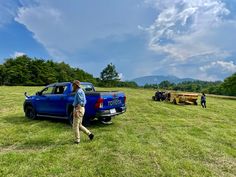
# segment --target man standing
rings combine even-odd
[[[203,93],[202,92],[201,101],[202,108],[206,108],[206,95]]]
[[[85,111],[86,99],[84,91],[80,87],[80,81],[76,80],[73,83],[73,91],[75,91],[75,95],[73,104],[74,108],[73,113],[73,127],[75,135],[75,143],[78,144],[80,143],[80,130],[84,132],[84,133],[88,135],[89,139],[92,140],[94,136],[89,130],[82,125],[83,118]]]

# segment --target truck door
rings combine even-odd
[[[53,89],[53,94],[50,95],[49,100],[49,105],[51,110],[51,114],[53,115],[60,116],[66,116],[67,97],[66,96],[65,91],[67,90],[67,86],[59,85],[61,86],[55,86],[54,91]]]
[[[48,87],[46,87],[46,88],[42,90],[40,95],[37,95],[36,100],[35,98],[36,102],[35,101],[36,106],[37,110],[36,110],[38,114],[49,114],[50,112],[50,105],[49,101],[50,95],[53,93],[54,87],[52,86]]]

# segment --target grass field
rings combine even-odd
[[[28,91],[31,95],[40,89],[36,87],[0,87],[0,176],[4,177],[7,176],[41,176],[90,176],[125,176],[129,177],[148,176],[236,176],[236,100],[223,99],[217,98],[207,98],[207,109],[203,109],[199,106],[178,106],[163,102],[153,102],[150,98],[155,92],[151,90],[133,89],[119,89],[126,93],[127,99],[128,111],[124,114],[113,119],[113,124],[106,126],[95,122],[90,128],[95,135],[95,139],[91,142],[83,133],[82,136],[81,144],[77,145],[73,144],[73,134],[70,125],[63,121],[47,119],[39,120],[29,120],[25,118],[22,110],[22,106],[24,99],[23,92]]]

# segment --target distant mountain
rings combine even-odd
[[[157,75],[155,76],[146,76],[137,78],[132,80],[132,81],[136,82],[139,86],[144,86],[146,84],[157,84],[161,83],[161,82],[166,80],[172,83],[176,83],[175,84],[186,81],[194,81],[194,79],[190,78],[179,78],[175,76],[170,76],[172,75],[166,76]]]

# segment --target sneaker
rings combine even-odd
[[[92,133],[90,134],[89,135],[89,139],[92,140],[93,140],[94,136]]]
[[[77,141],[74,141],[75,144],[79,144],[81,142]]]

